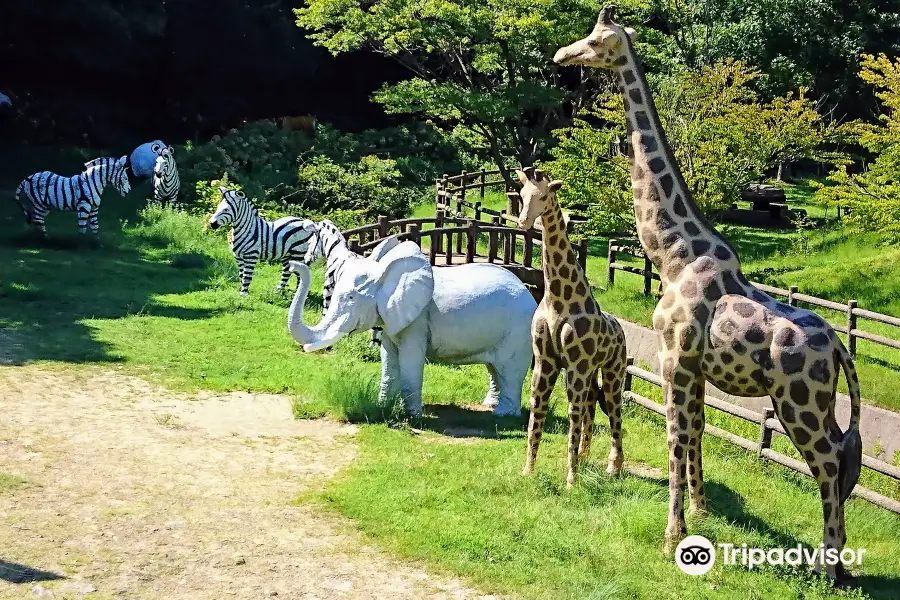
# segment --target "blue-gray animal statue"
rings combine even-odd
[[[399,392],[404,399],[407,412],[418,415],[422,410],[422,387],[424,366],[427,360],[459,364],[485,364],[490,375],[489,390],[483,404],[493,407],[495,415],[520,415],[523,380],[531,363],[531,321],[537,305],[527,287],[511,272],[497,265],[475,264],[432,268],[429,260],[414,242],[401,242],[393,235],[377,246],[369,257],[346,262],[335,285],[328,310],[318,325],[309,328],[303,321],[302,314],[310,283],[310,272],[307,265],[293,260],[290,267],[300,280],[289,312],[288,327],[293,338],[309,353],[329,347],[345,336],[379,326],[383,328],[381,351],[382,369],[381,400]]]
[[[159,139],[139,145],[132,153],[129,160],[133,174],[138,177],[151,177],[153,173],[157,158],[167,146]]]

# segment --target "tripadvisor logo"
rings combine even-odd
[[[839,552],[836,548],[825,548],[823,544],[815,548],[805,547],[799,544],[790,548],[773,548],[766,550],[758,548],[748,548],[746,544],[739,546],[728,543],[719,543],[718,547],[722,564],[729,565],[739,564],[751,569],[764,564],[771,565],[786,565],[834,566],[841,562],[844,566],[861,565],[866,548],[856,549],[845,548]],[[716,560],[717,554],[716,548],[705,536],[693,535],[687,537],[680,542],[675,551],[675,562],[681,570],[690,575],[703,575],[711,570]]]

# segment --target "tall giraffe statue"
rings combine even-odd
[[[815,313],[778,302],[746,281],[735,249],[703,216],[687,187],[669,145],[633,44],[635,32],[612,22],[615,6],[603,8],[595,27],[587,37],[558,50],[553,60],[560,65],[582,65],[616,72],[624,100],[636,222],[641,245],[660,273],[665,291],[653,314],[653,326],[658,335],[668,433],[670,499],[665,551],[670,554],[686,533],[683,485],[688,480],[691,509],[703,515],[706,511],[702,471],[701,438],[705,423],[704,392],[706,380],[727,393],[745,397],[770,395],[777,415],[819,485],[823,510],[825,547],[841,550],[846,542],[843,507],[860,475],[862,448],[859,430],[860,406],[859,382],[852,358],[832,328]],[[841,368],[846,376],[851,400],[851,416],[848,431],[842,432],[834,417],[836,388]],[[834,578],[841,569],[828,565],[827,574]]]
[[[593,298],[587,279],[567,235],[564,218],[555,194],[563,181],[548,181],[542,171],[529,167],[516,172],[523,186],[520,193],[523,203],[518,222],[520,228],[527,230],[541,217],[543,229],[542,267],[545,281],[545,293],[532,320],[532,341],[535,362],[531,388],[531,407],[525,475],[532,474],[548,410],[549,398],[561,370],[566,368],[569,425],[567,486],[574,484],[579,462],[586,461],[589,454],[597,402],[609,417],[611,442],[607,473],[618,474],[623,464],[621,441],[621,405],[626,366],[626,343],[623,330],[615,318],[602,312]]]

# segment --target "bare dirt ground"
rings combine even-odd
[[[302,493],[317,489],[355,456],[354,427],[323,420],[295,421],[286,397],[238,393],[187,398],[110,369],[80,368],[64,371],[35,367],[0,366],[0,472],[20,478],[25,483],[0,485],[0,598],[52,598],[197,600],[284,598],[288,599],[489,598],[461,582],[391,558],[357,533],[350,523],[297,500]]]

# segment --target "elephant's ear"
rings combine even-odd
[[[378,261],[379,266],[383,269],[380,274],[376,297],[379,315],[384,323],[385,332],[389,335],[395,335],[410,325],[432,301],[434,286],[433,274],[429,259],[425,256],[414,242],[407,241],[398,244]]]
[[[398,246],[400,242],[396,234],[384,239],[372,252],[369,257],[370,258],[375,261],[380,261],[389,252]]]

